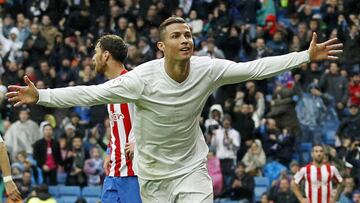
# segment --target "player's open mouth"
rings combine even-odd
[[[181,48],[180,51],[190,51],[190,47],[183,47],[185,48]]]

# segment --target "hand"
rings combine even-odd
[[[21,195],[15,183],[12,180],[7,182],[6,181],[5,186],[6,192],[11,200],[16,201],[20,201],[22,199],[21,196]]]
[[[314,32],[312,36],[312,40],[311,42],[308,50],[310,55],[310,61],[330,60],[337,60],[338,56],[337,55],[342,53],[342,48],[343,44],[341,43],[337,43],[337,38],[330,39],[325,42],[318,44],[317,43],[317,34]]]
[[[299,202],[304,203],[309,203],[307,199],[305,198],[304,198]]]
[[[135,143],[126,143],[125,149],[126,155],[128,158],[133,159],[134,153],[134,151]]]
[[[106,176],[108,176],[110,172],[109,169],[110,159],[110,155],[107,155],[104,159],[103,167],[105,172]]]
[[[344,105],[340,102],[337,103],[337,108],[339,109],[343,109],[344,107]]]
[[[48,172],[49,171],[49,167],[45,164],[46,165],[42,165],[44,166],[42,167],[45,172]]]
[[[13,102],[15,107],[22,106],[20,105],[27,104],[33,104],[37,102],[39,98],[39,94],[38,91],[33,82],[31,82],[29,78],[26,76],[24,76],[24,80],[27,85],[27,86],[10,85],[9,87],[9,91],[6,95],[8,99],[9,102]]]

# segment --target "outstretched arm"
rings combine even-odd
[[[299,202],[304,203],[308,202],[307,201],[306,198],[304,198],[301,192],[299,184],[296,184],[294,180],[292,180],[291,185],[293,191]]]
[[[288,54],[279,56],[267,57],[260,59],[244,63],[237,63],[226,60],[214,59],[214,65],[220,73],[219,79],[219,85],[227,84],[232,83],[238,83],[247,80],[262,79],[274,76],[280,73],[293,68],[297,67],[303,63],[307,63],[311,61],[330,60],[336,60],[338,59],[337,55],[342,53],[342,44],[337,42],[337,38],[334,38],[322,43],[317,43],[317,35],[314,33],[308,50],[301,52],[295,52]]]
[[[8,87],[10,91],[6,95],[9,101],[15,103],[15,106],[19,106],[23,104],[32,104],[37,103],[37,104],[49,107],[58,107],[87,106],[111,103],[126,103],[133,102],[139,98],[143,88],[143,83],[139,80],[137,80],[136,74],[128,74],[114,79],[102,84],[90,86],[80,86],[61,88],[41,90],[37,89],[27,76],[23,77],[27,86],[19,86],[13,85]]]
[[[21,196],[19,191],[16,185],[13,181],[11,177],[11,170],[8,156],[6,146],[1,137],[0,138],[0,166],[3,174],[5,185],[5,187],[7,194],[10,196],[8,197],[14,201],[16,201],[21,200]]]

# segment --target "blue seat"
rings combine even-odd
[[[57,181],[58,185],[65,185],[66,180],[67,176],[65,173],[58,173],[57,176]]]
[[[57,194],[61,197],[68,196],[74,196],[78,197],[81,196],[81,190],[79,186],[59,186],[58,189],[59,193]]]
[[[302,152],[301,155],[301,161],[303,165],[309,163],[311,160],[311,152]]]
[[[269,179],[268,177],[254,177],[255,187],[260,186],[269,187],[270,184]]]
[[[48,189],[49,193],[54,197],[56,198],[57,197],[59,193],[58,188],[58,186],[49,186]]]
[[[331,131],[327,131],[325,134],[325,141],[324,139],[325,144],[332,145],[336,144],[335,143],[336,138],[335,140],[336,131],[335,131],[329,130]]]
[[[85,197],[99,197],[100,199],[102,191],[102,190],[100,186],[96,187],[97,186],[87,186],[82,189],[82,196]]]
[[[87,203],[100,203],[101,201],[101,199],[96,197],[83,197],[86,199]]]
[[[267,187],[255,187],[254,191],[255,201],[255,202],[259,202],[261,200],[261,196],[266,192],[267,192]]]
[[[78,198],[77,196],[63,196],[57,199],[61,201],[57,203],[75,203]]]
[[[301,143],[300,146],[300,151],[303,152],[311,152],[312,148],[312,143],[304,142],[305,143]]]

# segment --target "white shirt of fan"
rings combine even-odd
[[[100,85],[67,87],[63,88],[40,90],[38,104],[50,107],[67,107],[83,105],[84,106],[113,103],[135,103],[135,112],[133,128],[136,140],[134,156],[134,167],[140,179],[149,180],[158,180],[181,176],[195,170],[206,158],[208,149],[198,122],[202,110],[209,95],[217,88],[223,85],[237,83],[248,80],[258,80],[274,76],[284,71],[289,70],[309,61],[309,54],[307,50],[302,52],[295,52],[280,56],[268,57],[244,63],[237,63],[227,60],[204,57],[192,56],[190,60],[190,69],[188,77],[181,83],[173,80],[165,71],[164,58],[150,61],[137,67],[132,71]]]

